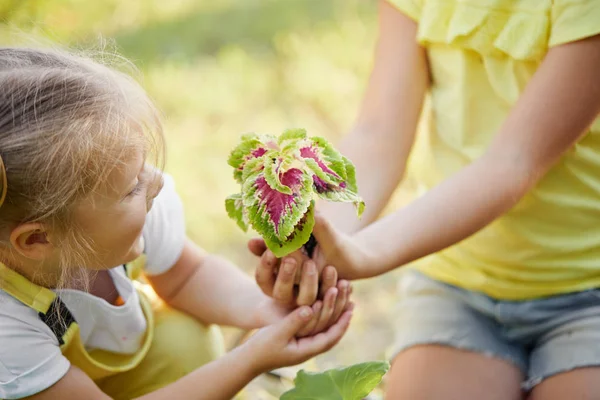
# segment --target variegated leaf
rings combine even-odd
[[[286,238],[283,242],[278,239],[274,239],[271,237],[265,237],[265,242],[268,248],[273,252],[275,256],[281,258],[301,248],[309,239],[315,224],[314,215],[314,201],[311,202],[307,211],[296,225],[291,235]]]
[[[318,196],[323,199],[336,202],[350,202],[354,204],[356,208],[357,214],[360,217],[364,211],[365,205],[361,197],[353,191],[349,190],[345,182],[338,185],[327,183],[315,175],[313,177],[314,187]]]
[[[275,138],[267,136],[260,137],[253,133],[242,135],[240,144],[233,149],[228,160],[228,164],[234,168],[234,177],[240,184],[243,181],[242,176],[244,169],[246,163],[250,160],[261,157],[266,154],[269,150],[277,148]]]
[[[312,199],[311,178],[300,169],[292,168],[286,171],[282,171],[279,177],[279,182],[291,190],[290,194],[281,192],[270,186],[265,176],[264,171],[260,171],[247,178],[242,188],[244,206],[248,211],[248,218],[254,229],[264,237],[283,242],[293,233],[297,225],[307,211]]]
[[[308,168],[313,174],[313,183],[314,189],[318,196],[329,201],[344,202],[352,202],[356,207],[358,216],[361,216],[364,210],[364,202],[357,193],[357,188],[355,172],[355,167],[349,160],[338,152],[324,139],[316,137],[311,139],[310,145],[300,148],[300,154],[304,159]]]
[[[321,170],[321,171],[330,176],[330,179],[338,181],[345,181],[346,175],[344,157],[328,143],[325,139],[318,137],[313,137],[308,140],[301,143],[301,147],[299,148],[300,156],[305,159],[311,159],[315,161]]]
[[[308,241],[314,225],[314,191],[321,198],[332,201],[352,202],[356,205],[359,216],[363,213],[364,203],[357,193],[355,170],[353,164],[330,145],[325,139],[317,137],[308,137],[304,129],[289,129],[277,138],[267,135],[249,134],[242,136],[242,141],[231,153],[229,163],[234,169],[234,177],[242,186],[241,194],[230,196],[226,201],[226,208],[229,215],[244,231],[250,225],[263,237],[268,247],[280,258],[298,249]]]

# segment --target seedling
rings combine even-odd
[[[228,214],[245,232],[250,226],[263,237],[268,248],[278,257],[283,257],[299,249],[306,244],[305,248],[310,256],[316,243],[313,238],[308,244],[314,225],[314,214],[315,198],[338,202],[350,202],[354,204],[360,218],[364,209],[364,201],[358,196],[354,164],[330,145],[326,139],[319,137],[308,137],[304,129],[285,130],[278,138],[270,135],[245,134],[241,138],[241,142],[231,153],[228,162],[234,169],[234,177],[241,186],[241,192],[228,197],[225,203]]]

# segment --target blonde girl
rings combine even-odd
[[[1,47],[0,52],[0,388],[0,399],[70,400],[131,399],[229,399],[256,375],[273,368],[298,363],[330,348],[340,339],[349,323],[348,296],[337,295],[337,287],[328,288],[324,300],[315,302],[318,280],[314,263],[307,264],[300,289],[303,303],[315,305],[296,309],[262,294],[251,279],[221,257],[210,255],[186,238],[182,206],[172,178],[147,164],[153,149],[160,155],[162,130],[157,111],[142,89],[129,76],[80,56],[57,51]],[[250,329],[271,325],[259,331],[247,342],[224,356],[219,336],[211,324],[230,325]],[[279,294],[291,289],[287,285],[275,283]]]

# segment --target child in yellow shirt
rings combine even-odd
[[[339,149],[356,164],[358,184],[367,206],[363,221],[357,221],[348,209],[332,204],[321,204],[315,232],[319,245],[314,258],[318,265],[335,265],[341,277],[353,280],[375,276],[412,262],[401,278],[395,324],[397,328],[394,363],[388,380],[388,399],[522,399],[525,393],[535,400],[600,398],[600,87],[600,0],[392,0],[380,3],[380,32],[373,71],[357,123]],[[374,223],[401,179],[410,153],[416,165],[415,176],[428,192],[400,210]],[[269,251],[263,254],[262,271],[268,271],[274,260]],[[415,140],[415,130],[422,115],[424,132]],[[250,244],[257,255],[265,248],[258,240]]]

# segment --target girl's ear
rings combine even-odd
[[[48,238],[48,233],[42,224],[38,223],[24,223],[13,229],[10,235],[10,242],[14,250],[26,258],[37,260],[43,260],[50,257],[54,249],[54,247]]]

